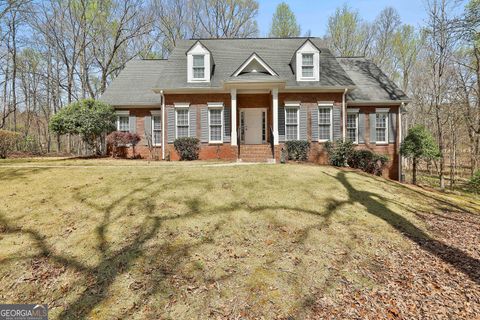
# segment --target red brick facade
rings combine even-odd
[[[365,148],[388,156],[390,160],[384,175],[392,179],[398,179],[398,164],[399,158],[397,154],[398,147],[397,143],[382,145],[371,144],[369,134],[369,119],[368,115],[381,106],[359,106],[360,111],[365,113],[365,144],[359,144],[357,148]],[[279,107],[283,105],[285,101],[300,101],[302,106],[306,106],[308,110],[314,110],[318,105],[319,101],[334,103],[334,108],[342,108],[342,93],[279,93],[278,98]],[[190,108],[200,108],[206,106],[210,102],[223,102],[225,108],[231,108],[231,94],[167,94],[165,98],[166,108],[171,108],[175,103],[186,102],[190,104]],[[239,110],[243,108],[267,108],[267,127],[271,126],[273,119],[272,97],[271,93],[257,94],[247,94],[237,93],[237,124],[239,120]],[[229,143],[217,144],[201,143],[200,159],[214,159],[237,160],[237,147]],[[145,116],[150,115],[151,110],[160,110],[160,106],[152,108],[139,108],[133,107],[129,108],[130,115],[136,115],[136,132],[142,136],[142,140],[136,148],[136,153],[143,158],[150,158],[150,152],[144,138],[144,128]],[[311,143],[311,149],[309,160],[321,164],[327,164],[327,157],[323,144],[312,140],[311,112],[307,112],[307,138]],[[178,160],[178,156],[175,151],[172,144],[167,142],[168,126],[173,124],[165,122],[164,133],[165,155],[172,160]],[[197,112],[196,135],[200,139],[201,131],[201,125],[200,112]],[[282,143],[276,147],[275,158],[279,160]],[[398,106],[389,106],[391,112],[398,113]],[[161,157],[161,147],[156,147],[154,152]]]

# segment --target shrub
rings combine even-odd
[[[132,146],[133,150],[133,154],[135,158],[135,147],[141,139],[139,135],[135,133],[115,131],[107,135],[107,143],[112,146],[112,156],[117,158],[118,152],[118,147],[125,147]]]
[[[13,148],[19,136],[19,134],[15,132],[11,131],[4,130],[0,130],[0,158],[4,160],[7,156],[8,152],[10,152]]]
[[[288,155],[288,159],[291,160],[301,161],[305,161],[308,159],[308,155],[310,147],[310,143],[308,141],[300,140],[294,140],[292,141],[287,141],[286,144],[286,150]]]
[[[389,160],[387,156],[381,154],[377,154],[369,150],[354,150],[350,156],[347,160],[348,165],[353,168],[356,168],[368,173],[377,175],[381,175],[385,167]]]
[[[182,138],[179,138],[174,141],[174,147],[180,157],[180,160],[197,160],[199,156],[199,139],[191,137],[186,137]]]
[[[480,193],[480,170],[477,170],[471,178],[469,182],[468,181],[468,186],[471,191],[478,193]]]
[[[354,150],[353,147],[353,143],[350,141],[344,141],[339,140],[333,143],[331,142],[326,142],[325,147],[327,151],[329,162],[332,166],[342,167],[346,166],[348,160],[351,156]]]

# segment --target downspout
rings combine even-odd
[[[162,160],[165,160],[165,99],[164,94],[162,89],[160,92],[161,99],[161,103],[162,121],[162,145],[161,143],[162,151]]]
[[[400,151],[402,140],[402,113],[405,105],[402,101],[398,114],[398,141],[397,150],[399,158],[398,165],[398,179],[400,182],[404,182],[402,178],[403,176],[403,158],[400,153]]]
[[[345,142],[346,138],[346,95],[348,91],[348,87],[347,89],[346,87],[342,97],[342,141]]]

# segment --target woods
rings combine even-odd
[[[274,13],[268,34],[261,34],[258,25],[259,2],[254,0],[107,0],[64,0],[58,1],[0,0],[0,129],[17,132],[19,136],[13,149],[34,155],[56,153],[82,155],[88,148],[80,135],[72,134],[61,136],[49,126],[52,117],[68,105],[81,99],[98,99],[128,61],[135,59],[167,58],[179,39],[204,37],[229,38],[268,36],[288,37],[299,36],[302,29],[294,14],[295,8],[282,2]],[[418,169],[432,176],[437,176],[439,187],[455,186],[458,178],[470,178],[480,167],[480,0],[472,0],[461,3],[445,0],[429,0],[420,8],[426,12],[426,19],[420,27],[402,23],[402,18],[393,7],[384,8],[373,21],[366,21],[356,9],[342,5],[325,21],[328,32],[322,36],[325,45],[337,56],[365,56],[371,59],[408,94],[412,101],[405,109],[403,132],[415,125],[422,125],[431,131],[439,147],[439,156]]]

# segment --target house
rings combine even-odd
[[[199,39],[179,41],[167,60],[142,60],[131,61],[107,89],[101,100],[114,106],[118,117],[117,124],[118,130],[135,132],[144,137],[136,150],[143,156],[148,156],[147,137],[151,137],[154,146],[163,158],[178,159],[172,143],[179,137],[197,137],[201,142],[200,159],[217,159],[252,161],[278,161],[285,142],[291,140],[307,140],[311,142],[310,161],[326,164],[325,142],[340,139],[350,139],[360,148],[366,148],[389,156],[390,160],[385,175],[393,179],[398,179],[400,173],[399,156],[401,109],[410,99],[372,62],[364,58],[336,58],[327,48],[322,48],[320,38],[257,38],[252,39]]]

